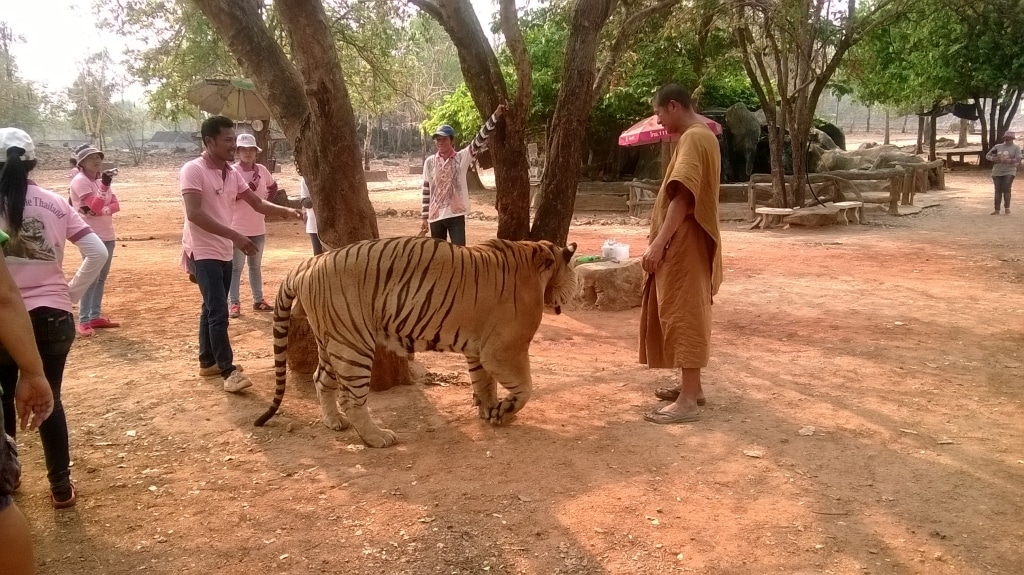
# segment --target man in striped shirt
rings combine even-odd
[[[470,204],[466,178],[468,170],[507,108],[504,103],[497,108],[472,141],[469,146],[457,151],[454,146],[454,129],[448,125],[441,125],[432,135],[438,152],[425,160],[423,171],[424,177],[422,193],[422,221],[421,236],[429,230],[432,238],[448,240],[457,245],[466,246],[465,215],[469,212]]]

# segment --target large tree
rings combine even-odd
[[[499,27],[510,54],[514,72],[514,83],[507,81],[494,51],[488,42],[469,0],[408,0],[436,19],[448,33],[457,51],[466,83],[482,120],[504,100],[510,101],[510,108],[490,144],[494,156],[499,218],[498,236],[510,239],[546,239],[563,245],[567,238],[582,161],[587,120],[599,94],[606,88],[617,60],[635,40],[634,32],[650,18],[668,11],[678,0],[623,2],[616,0],[572,0],[558,99],[552,114],[546,149],[547,162],[541,185],[540,204],[531,230],[529,220],[529,167],[526,150],[526,131],[533,91],[533,71],[514,0],[499,0]],[[612,15],[617,14],[617,29],[609,34],[603,61],[598,68],[599,46]]]
[[[46,98],[34,85],[19,76],[17,64],[11,51],[14,44],[25,40],[4,22],[0,22],[0,125],[17,127],[29,131],[39,128],[43,123],[42,109],[46,103]]]
[[[910,0],[875,0],[860,4],[855,0],[848,0],[842,5],[831,0],[778,0],[771,2],[756,0],[730,0],[735,35],[748,75],[761,103],[768,125],[775,202],[778,207],[805,205],[806,150],[817,103],[847,53],[866,33],[887,23],[903,11]],[[794,181],[798,182],[790,194],[785,191],[783,149],[787,136],[791,143]]]

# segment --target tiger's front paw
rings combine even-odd
[[[346,417],[340,413],[324,413],[322,416],[322,421],[325,426],[334,431],[341,431],[349,428],[350,424]]]
[[[508,396],[495,406],[489,410],[488,417],[481,417],[488,420],[495,425],[500,425],[509,421],[512,415],[520,409],[519,401],[516,396]]]
[[[388,429],[379,428],[379,429],[369,431],[369,432],[360,436],[361,438],[368,447],[379,448],[388,447],[397,443],[397,437],[395,433]]]
[[[478,414],[479,418],[487,421],[491,419],[491,415],[497,404],[497,400],[493,396],[488,398],[483,398],[475,392],[473,394],[473,405],[478,408]]]

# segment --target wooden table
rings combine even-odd
[[[983,149],[969,148],[952,148],[938,153],[946,155],[947,166],[952,165],[952,159],[954,156],[958,157],[960,163],[965,163],[964,156],[977,156],[979,165],[984,151]]]

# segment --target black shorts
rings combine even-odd
[[[13,439],[3,432],[3,414],[0,410],[0,446],[0,513],[13,504],[13,493],[21,474],[21,467],[17,457],[16,445]]]

